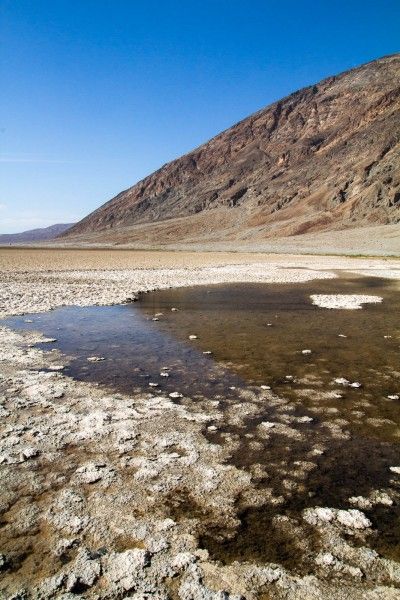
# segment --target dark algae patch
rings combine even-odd
[[[381,555],[396,561],[400,563],[400,506],[398,503],[389,513],[384,507],[380,506],[375,507],[374,510],[368,512],[368,516],[376,527],[376,531],[370,542],[372,547]]]
[[[221,539],[221,534],[210,529],[200,538],[200,545],[208,549],[213,559],[219,561],[223,564],[229,564],[235,561],[245,562],[243,561],[256,562],[260,564],[273,563],[282,565],[290,571],[305,574],[313,571],[308,559],[309,554],[318,548],[318,537],[310,527],[307,540],[293,536],[292,526],[289,521],[282,526],[276,518],[276,511],[263,507],[243,510],[239,514],[240,524],[236,532]]]

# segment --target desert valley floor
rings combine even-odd
[[[0,596],[8,600],[99,598],[209,600],[236,599],[341,600],[396,599],[400,593],[400,370],[398,360],[400,344],[400,259],[241,253],[4,248],[0,250],[0,478]],[[243,365],[229,312],[220,324],[212,310],[218,301],[242,311]],[[137,326],[139,364],[122,344],[129,319]],[[96,369],[110,372],[114,363],[122,373],[139,373],[129,386],[120,385],[117,377],[96,381]],[[263,380],[262,361],[269,361],[259,352],[264,335],[266,348],[271,343],[271,380]],[[105,338],[100,354],[95,334],[103,327],[118,337],[114,350]],[[79,360],[64,346],[66,333],[80,336]],[[335,364],[335,347],[360,360]],[[167,338],[166,353],[151,362],[151,355]],[[246,305],[253,307],[253,319],[243,317]],[[269,304],[265,311],[261,301],[264,288]],[[149,346],[152,334],[161,342]],[[88,328],[95,318],[96,332]],[[302,335],[293,329],[298,322]]]

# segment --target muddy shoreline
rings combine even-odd
[[[400,563],[376,551],[374,525],[357,503],[307,508],[298,519],[278,508],[288,502],[293,489],[301,485],[318,464],[318,458],[327,448],[314,443],[311,424],[272,391],[249,386],[220,403],[209,398],[194,402],[139,390],[129,396],[63,376],[64,357],[57,352],[44,352],[32,346],[42,339],[34,333],[17,333],[0,325],[2,345],[0,350],[1,472],[0,588],[3,598],[100,598],[219,599],[224,598],[353,599],[398,598],[400,586]],[[143,291],[176,286],[242,281],[293,282],[335,277],[334,269],[398,278],[400,263],[393,261],[309,257],[286,259],[263,258],[263,262],[227,264],[200,265],[175,268],[154,267],[155,256],[150,267],[85,270],[83,252],[81,269],[56,269],[42,257],[24,271],[5,267],[1,273],[0,312],[2,316],[46,311],[59,306],[121,303]],[[276,426],[258,426],[259,438],[253,442],[267,446],[269,437],[279,435],[284,445],[300,444],[305,458],[292,470],[281,464],[282,480],[287,480],[285,496],[272,485],[258,485],[269,473],[262,465],[250,472],[228,460],[239,450],[241,429],[247,419],[256,419],[267,401]],[[259,554],[246,550],[252,544],[245,531],[233,548],[238,531],[258,526],[257,511],[266,516],[264,526],[273,540],[281,540],[282,555],[268,553],[268,539]],[[400,476],[393,470],[389,501],[383,489],[368,499],[379,511],[389,504],[396,508],[400,500]],[[212,422],[238,430],[218,444],[204,431]],[[226,544],[231,539],[232,560],[222,562],[215,545],[222,532]],[[348,438],[345,424],[326,430],[326,444]]]

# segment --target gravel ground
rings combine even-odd
[[[204,216],[198,215],[200,220],[197,224],[197,237],[186,243],[172,240],[169,229],[176,226],[178,231],[182,224],[182,219],[172,219],[155,226],[158,232],[155,236],[154,223],[133,226],[121,231],[117,234],[113,231],[90,234],[86,233],[80,238],[46,243],[47,246],[68,247],[78,246],[89,247],[98,247],[107,246],[112,249],[116,246],[134,249],[158,249],[164,252],[169,250],[190,251],[210,251],[227,253],[231,252],[252,253],[272,253],[312,255],[391,256],[400,257],[400,223],[389,225],[379,225],[333,231],[323,231],[278,238],[266,238],[264,230],[259,231],[259,237],[254,230],[250,235],[244,230],[242,237],[232,231],[227,232],[226,239],[231,241],[220,241],[224,236],[223,232],[208,232],[204,226]],[[190,217],[192,229],[196,219],[196,215]],[[195,239],[203,241],[192,241]]]

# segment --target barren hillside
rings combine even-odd
[[[189,243],[231,241],[261,242],[266,239],[330,230],[400,223],[400,54],[380,59],[298,91],[250,116],[183,157],[171,162],[106,203],[62,235],[65,241],[81,241],[127,243],[134,241],[160,245],[179,242]]]

